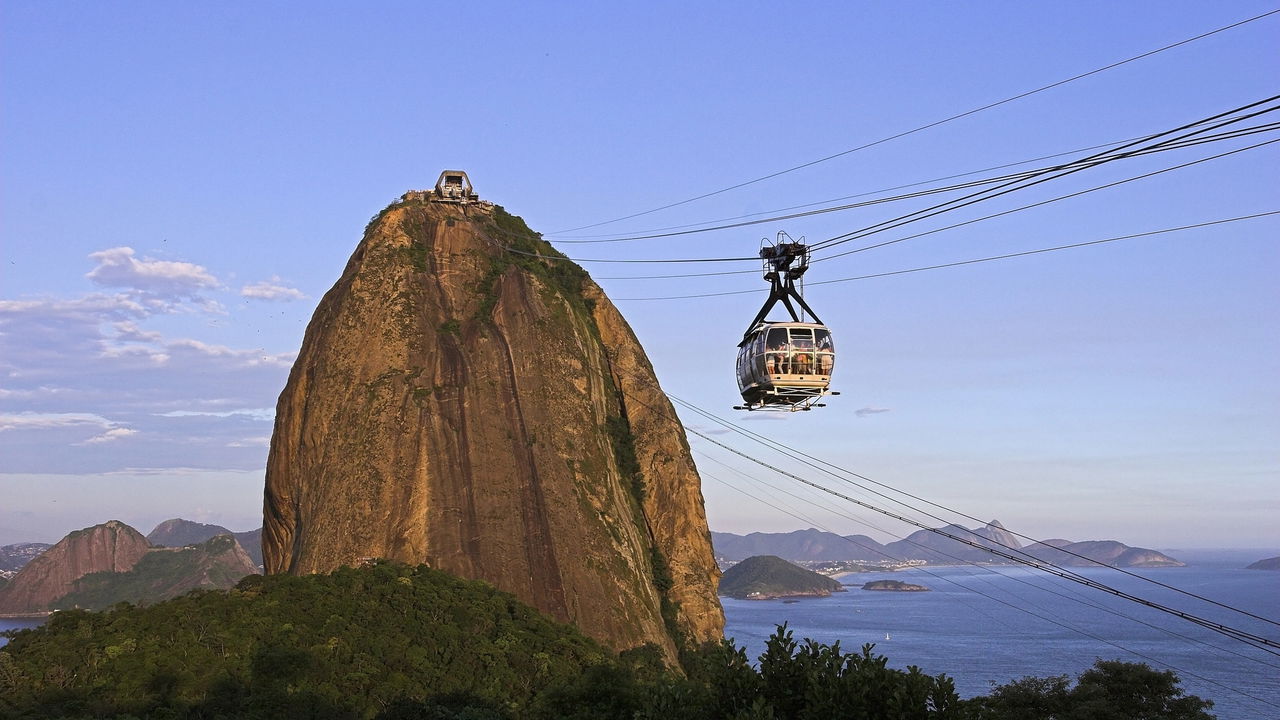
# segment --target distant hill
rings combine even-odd
[[[0,547],[0,573],[15,572],[19,570],[36,557],[52,546],[46,543],[19,543]]]
[[[843,536],[814,529],[809,529],[783,533],[752,533],[746,536],[729,533],[711,532],[716,555],[735,562],[757,555],[773,555],[792,561],[824,561],[865,560],[873,561],[886,559],[883,545],[864,535]]]
[[[102,610],[122,601],[138,605],[148,605],[182,595],[194,589],[229,589],[246,576],[258,573],[258,567],[230,534],[223,534],[196,545],[179,548],[152,548],[128,572],[99,572],[86,575],[75,582],[72,591],[52,603],[52,608],[63,610],[76,608]]]
[[[202,543],[218,535],[232,535],[233,531],[218,525],[200,523],[179,518],[173,518],[160,523],[145,537],[154,546],[179,548],[184,546]]]
[[[150,548],[145,538],[133,528],[119,521],[113,520],[106,523],[75,531],[71,533],[23,567],[0,592],[0,613],[28,613],[48,610],[50,603],[71,591],[76,580],[88,574],[102,571],[127,572]]]
[[[1258,570],[1280,570],[1280,557],[1272,557],[1255,562],[1246,567],[1247,569]]]
[[[1146,548],[1132,547],[1116,541],[1098,541],[1070,542],[1065,540],[1055,539],[1027,546],[1023,551],[1035,558],[1061,566],[1088,566],[1099,563],[1116,567],[1181,567],[1185,564],[1160,552]]]
[[[147,535],[147,540],[154,546],[177,548],[203,543],[219,535],[232,535],[250,557],[257,568],[263,564],[261,545],[261,528],[243,532],[234,532],[220,525],[205,524],[174,517],[161,523]]]
[[[814,529],[782,533],[753,533],[746,535],[711,532],[716,555],[730,561],[738,561],[753,555],[774,555],[793,562],[816,561],[923,561],[929,564],[950,565],[970,563],[1011,564],[1011,560],[928,530],[919,530],[903,539],[883,545],[864,535],[842,536]],[[995,519],[984,526],[973,530],[954,524],[939,528],[945,532],[1006,554],[1017,548],[1043,561],[1065,566],[1086,566],[1098,563],[1120,567],[1181,567],[1184,563],[1157,551],[1108,540],[1075,542],[1060,539],[1048,540],[1023,547],[1017,537]]]
[[[812,571],[802,568],[775,556],[756,556],[745,559],[724,572],[719,587],[719,594],[740,599],[768,599],[782,597],[813,596],[827,596],[834,592],[844,591],[842,585],[837,581]]]

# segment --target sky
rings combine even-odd
[[[1160,132],[1275,94],[1280,14],[864,149],[848,151],[1276,9],[1269,2],[1206,2],[1048,3],[396,3],[2,3],[0,16],[0,543],[55,541],[71,530],[116,518],[144,531],[173,516],[245,530],[260,526],[263,476],[275,404],[316,303],[337,279],[369,218],[406,190],[430,187],[443,168],[466,169],[481,197],[503,205],[573,258],[613,260],[746,257],[779,231],[817,243],[927,206],[928,197],[668,239],[586,243],[865,194]],[[828,281],[1044,248],[1280,210],[1275,144],[840,258],[816,254],[804,296],[834,332],[839,354],[828,407],[791,415],[736,412],[735,345],[764,298],[757,263],[671,264],[583,263],[631,322],[670,395],[890,487],[1038,538],[1116,539],[1139,547],[1280,547],[1280,322],[1280,220],[1273,216],[969,266],[819,285]],[[712,530],[743,533],[816,527],[890,540],[916,528],[814,492],[692,435]],[[1069,194],[1274,139],[1273,133],[1114,162],[875,237],[890,240]],[[777,466],[833,483],[686,410],[688,426]],[[838,157],[690,202],[681,202],[840,153]],[[634,279],[643,276],[743,270],[713,277]],[[754,293],[678,299],[653,298],[739,291]]]

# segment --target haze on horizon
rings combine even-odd
[[[573,257],[622,260],[749,256],[779,229],[817,242],[925,206],[905,202],[671,239],[580,244],[867,193],[1154,133],[1274,94],[1279,14],[918,133],[712,197],[598,227],[567,231],[669,204],[860,146],[1275,9],[1255,2],[929,6],[907,10],[886,2],[817,11],[746,3],[730,12],[672,4],[570,8],[507,3],[442,11],[403,2],[357,7],[168,6],[0,5],[0,249],[0,542],[55,541],[71,530],[117,518],[144,532],[174,516],[246,531],[261,525],[263,471],[276,402],[314,306],[340,274],[368,218],[407,189],[428,187],[444,167],[466,169],[481,197],[501,204]],[[733,414],[735,345],[763,298],[758,293],[658,301],[649,298],[763,289],[755,262],[684,265],[583,263],[632,323],[667,392],[783,443],[917,496],[1039,538],[1112,539],[1141,547],[1280,547],[1275,511],[1280,500],[1280,302],[1278,216],[991,263],[828,285],[814,283],[1125,235],[1277,210],[1275,145],[813,266],[805,296],[835,332],[839,356],[829,407],[793,416]],[[890,541],[915,529],[817,495],[692,435],[712,530],[740,533],[818,528]],[[1253,138],[1112,163],[923,224],[914,233],[1136,176],[1258,141]],[[684,410],[687,425],[774,464],[791,464]],[[623,279],[727,269],[745,274],[691,278]]]

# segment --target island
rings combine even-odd
[[[835,592],[845,592],[844,588],[840,582],[801,567],[775,556],[752,556],[734,565],[723,573],[719,588],[720,595],[738,599],[759,600],[806,597],[826,597]]]
[[[901,592],[915,592],[930,591],[928,587],[896,580],[879,580],[866,583],[862,586],[862,590],[878,591]]]
[[[1255,570],[1280,570],[1280,556],[1257,561],[1249,565],[1246,569]]]

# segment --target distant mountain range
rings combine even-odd
[[[993,520],[982,528],[972,529],[953,524],[939,529],[944,533],[976,543],[978,547],[926,530],[920,530],[901,540],[882,544],[865,535],[842,536],[814,529],[800,530],[787,533],[753,533],[746,535],[711,532],[716,556],[732,563],[757,555],[774,555],[794,562],[809,561],[825,562],[844,561],[859,562],[914,561],[937,565],[973,563],[1008,563],[1012,561],[980,548],[985,546],[1007,554],[1016,550],[1046,562],[1068,566],[1085,566],[1099,563],[1120,567],[1176,567],[1184,564],[1155,550],[1127,546],[1115,541],[1091,541],[1077,542],[1055,539],[1024,546],[999,521]]]
[[[174,518],[161,523],[145,537],[153,546],[177,548],[203,543],[219,535],[232,535],[251,558],[255,566],[263,565],[261,547],[261,528],[249,531],[235,532],[218,525],[200,523],[179,518]]]
[[[53,546],[35,543],[4,546],[2,557],[18,570],[6,572],[0,587],[0,614],[28,614],[75,607],[101,609],[122,601],[144,605],[180,595],[196,588],[228,588],[247,575],[260,572],[260,531],[234,533],[221,527],[177,519],[162,522],[149,536],[163,542],[154,543],[130,526],[117,520],[72,532]],[[240,538],[250,545],[252,551],[241,546]]]

